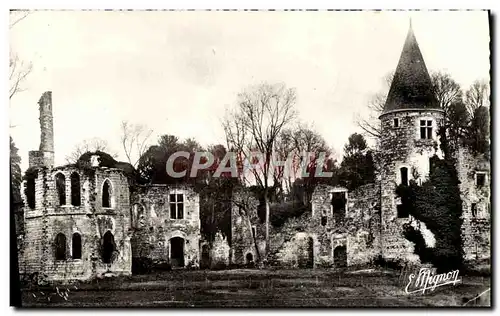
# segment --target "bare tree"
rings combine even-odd
[[[375,138],[379,138],[381,134],[381,127],[379,119],[379,116],[382,112],[384,108],[387,96],[394,77],[394,71],[385,75],[384,79],[384,85],[383,90],[373,95],[370,100],[367,106],[368,108],[368,114],[364,116],[359,115],[356,119],[356,124],[364,131],[366,135]]]
[[[9,59],[9,86],[10,84],[9,92],[9,100],[17,93],[24,91],[23,84],[26,78],[32,70],[32,63],[26,63],[20,60],[17,55],[12,53]]]
[[[465,95],[465,104],[469,113],[470,117],[473,117],[477,109],[482,106],[489,106],[490,102],[489,98],[490,96],[490,86],[486,80],[476,80],[466,92]]]
[[[139,161],[140,157],[143,155],[147,148],[148,143],[147,142],[153,131],[152,129],[148,129],[145,125],[141,124],[131,124],[127,121],[123,121],[121,126],[122,130],[122,134],[121,138],[122,146],[129,163],[135,167]]]
[[[274,182],[285,189],[290,192],[293,182],[300,176],[299,171],[304,162],[305,153],[312,153],[313,155],[308,162],[308,167],[315,166],[318,159],[321,153],[325,153],[326,159],[331,155],[333,151],[327,144],[324,138],[316,131],[315,131],[313,126],[309,126],[305,124],[300,123],[296,127],[283,130],[278,139],[276,149],[278,156],[281,160],[286,160],[290,154],[293,161],[291,168],[291,172],[286,176],[281,172],[274,172]]]
[[[67,155],[65,159],[68,164],[76,163],[83,154],[87,152],[92,152],[99,151],[109,153],[113,158],[117,158],[117,154],[107,152],[110,150],[107,141],[103,140],[99,138],[92,138],[83,141],[77,144],[69,155]]]
[[[456,103],[461,102],[463,93],[461,87],[456,81],[452,79],[450,75],[445,73],[439,72],[434,72],[431,77],[434,91],[440,107],[445,111],[445,119],[448,120],[451,105]]]
[[[266,213],[266,257],[269,252],[269,194],[270,182],[273,170],[271,161],[280,132],[295,118],[296,114],[294,107],[296,100],[296,93],[294,89],[286,88],[285,84],[272,84],[264,83],[256,86],[251,86],[238,95],[238,105],[236,111],[227,113],[223,121],[223,125],[226,135],[228,146],[231,150],[237,150],[239,155],[248,162],[252,163],[255,157],[252,153],[258,152],[263,155],[263,161],[259,161],[260,168],[252,168],[252,172],[255,178],[257,185],[261,187],[263,191]]]
[[[10,50],[9,63],[9,99],[12,99],[13,96],[18,93],[24,91],[23,84],[25,80],[28,75],[32,70],[32,62],[27,62],[21,61],[16,53]],[[10,20],[9,29],[11,29],[17,24],[21,21],[25,19],[31,12],[29,11],[10,10]]]

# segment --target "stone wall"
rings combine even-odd
[[[41,168],[37,170],[37,176],[35,182],[35,208],[29,208],[23,182],[22,196],[25,203],[24,212],[25,229],[20,248],[19,266],[21,274],[31,274],[37,272],[46,275],[47,279],[65,281],[76,279],[83,280],[109,272],[116,274],[131,274],[129,199],[129,190],[127,180],[120,169],[94,168],[84,170],[69,166],[52,169]],[[110,263],[104,263],[102,259],[102,253],[103,235],[109,231],[113,236],[115,247],[113,258]],[[80,186],[80,206],[71,205],[71,189],[70,178],[72,174],[78,174]],[[112,192],[111,197],[113,201],[111,207],[107,208],[102,207],[102,185],[105,180],[111,182]],[[61,206],[56,185],[56,177],[59,173],[65,176],[66,203]],[[66,239],[65,256],[64,260],[56,260],[56,238],[57,234],[63,234]],[[81,258],[73,258],[73,240],[74,234],[79,234],[81,238]]]
[[[380,252],[380,216],[379,187],[373,184],[369,184],[359,188],[355,191],[349,194],[345,188],[336,188],[324,185],[318,186],[312,195],[311,210],[298,217],[289,218],[281,227],[270,226],[270,252],[268,256],[269,264],[281,267],[308,268],[319,267],[338,267],[346,265],[361,265],[371,262]],[[233,242],[231,246],[233,257],[233,263],[241,265],[248,263],[246,259],[249,253],[258,260],[257,248],[260,254],[264,254],[265,246],[265,226],[260,221],[257,215],[257,203],[255,200],[252,208],[244,212],[237,207],[233,207],[232,230]],[[343,216],[339,217],[336,209],[332,205],[332,197],[333,193],[340,193],[347,197]],[[252,239],[252,226],[255,230],[256,242]]]
[[[245,190],[240,190],[233,192],[232,198],[233,202],[231,208],[231,253],[230,251],[231,264],[238,265],[244,265],[248,263],[247,257],[250,253],[254,261],[261,260],[261,256],[265,254],[265,225],[261,223],[257,213],[258,202],[252,194]],[[255,240],[253,235],[255,232]]]
[[[398,218],[397,205],[401,203],[395,192],[396,187],[402,182],[401,168],[405,167],[408,171],[408,181],[414,180],[421,184],[428,176],[430,167],[428,159],[435,155],[442,156],[437,135],[438,128],[442,122],[442,110],[422,110],[414,109],[407,111],[400,111],[384,114],[381,118],[382,135],[380,139],[377,158],[381,192],[381,210],[382,254],[384,258],[396,260],[400,259],[405,261],[419,263],[419,258],[414,253],[414,244],[406,239],[403,235],[403,224],[414,221],[411,216],[404,218]],[[429,120],[433,122],[432,139],[420,139],[420,120]],[[394,127],[394,118],[399,118],[399,127]],[[426,231],[427,236],[430,231]]]
[[[488,160],[481,156],[474,156],[468,149],[461,147],[456,153],[456,159],[457,163],[456,167],[458,176],[460,182],[459,186],[462,200],[463,210],[462,238],[465,260],[471,262],[485,260],[489,260],[491,256],[491,188],[490,164]],[[484,185],[480,186],[476,184],[476,180],[477,174],[482,174],[486,177]]]
[[[132,224],[134,230],[132,242],[133,258],[147,257],[152,259],[157,262],[162,262],[171,263],[171,239],[178,237],[183,239],[184,266],[189,266],[198,267],[200,254],[200,216],[199,195],[189,186],[150,185],[150,186],[139,187],[133,195],[131,212]],[[170,201],[171,194],[178,194],[183,196],[183,219],[178,219],[171,218],[170,213]]]

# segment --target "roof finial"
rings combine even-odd
[[[411,31],[412,29],[412,19],[410,15],[409,20],[409,27]]]

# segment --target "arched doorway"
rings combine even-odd
[[[311,237],[308,238],[307,247],[308,258],[307,263],[307,268],[313,268],[314,266],[314,239]]]
[[[339,246],[334,249],[334,266],[338,268],[338,267],[343,268],[347,266],[347,257],[346,246]]]
[[[185,242],[183,238],[179,237],[175,237],[171,239],[170,240],[170,256],[171,266],[174,267],[184,267],[184,244]]]
[[[204,269],[210,267],[210,250],[209,245],[206,244],[202,246],[202,252],[201,257],[200,268]]]
[[[114,250],[115,252],[116,247],[113,234],[109,231],[108,231],[104,234],[103,238],[102,247],[102,259],[103,263],[108,263],[106,264],[112,263],[112,258]]]

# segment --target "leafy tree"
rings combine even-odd
[[[375,168],[373,155],[372,151],[368,148],[366,141],[361,134],[355,133],[349,136],[348,143],[344,147],[344,156],[340,166],[340,183],[345,186],[350,190],[353,190],[358,187],[365,184],[371,183],[375,181]]]
[[[200,151],[205,151],[194,139],[188,139],[182,142],[175,135],[162,135],[159,139],[158,144],[150,146],[139,159],[138,167],[137,168],[140,175],[142,183],[166,184],[187,183],[193,184],[201,180],[202,171],[198,171],[198,177],[191,179],[190,174],[195,152]],[[182,151],[189,152],[189,158],[179,157],[174,161],[173,168],[175,172],[187,171],[185,177],[181,178],[175,178],[168,174],[167,175],[166,164],[170,156],[175,153]]]

